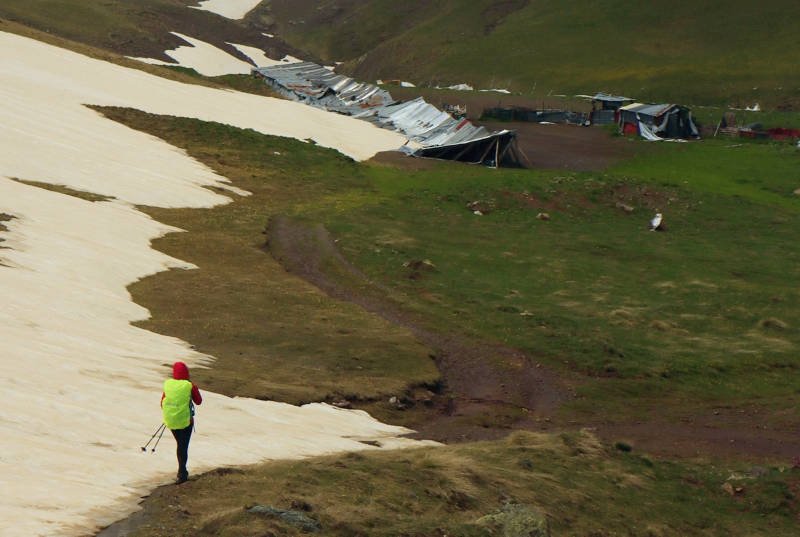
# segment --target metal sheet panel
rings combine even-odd
[[[458,120],[428,103],[421,97],[402,103],[395,102],[389,93],[375,85],[358,82],[351,78],[336,74],[321,66],[308,62],[297,63],[258,68],[251,71],[283,94],[307,104],[327,110],[346,114],[404,134],[410,141],[417,142],[418,147],[452,146],[478,141],[482,143],[496,135],[504,136],[507,131],[491,134],[482,127],[477,127],[467,120]]]

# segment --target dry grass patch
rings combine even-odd
[[[0,213],[0,233],[4,232],[9,230],[3,223],[3,222],[12,220],[16,217],[4,213]],[[1,244],[5,239],[0,235],[0,249],[8,248]],[[1,261],[0,266],[5,266]]]
[[[221,535],[240,537],[259,535],[302,535],[298,529],[278,519],[246,513],[246,506],[259,505],[296,511],[320,524],[319,536],[366,536],[375,537],[453,535],[480,537],[503,534],[503,527],[479,524],[479,519],[512,508],[543,513],[554,535],[640,535],[645,520],[665,537],[709,536],[705,528],[713,527],[717,533],[739,537],[768,533],[779,537],[794,535],[796,510],[792,503],[778,501],[789,476],[772,467],[749,483],[749,503],[744,505],[718,488],[736,468],[715,468],[709,464],[653,461],[638,454],[605,445],[587,431],[558,434],[516,432],[501,441],[395,451],[372,450],[306,460],[273,462],[244,468],[242,473],[208,473],[180,487],[163,487],[144,503],[151,516],[148,528],[142,528],[131,537]]]
[[[108,196],[93,193],[75,189],[62,185],[43,182],[24,180],[16,178],[10,178],[13,180],[20,183],[74,197],[92,202],[98,202],[111,200],[116,198]]]
[[[755,331],[751,331],[746,334],[749,338],[757,341],[760,346],[767,346],[776,351],[788,351],[796,347],[791,341],[780,338],[766,335],[763,333]]]
[[[675,282],[671,281],[662,281],[664,282],[659,282],[655,284],[654,283],[654,287],[661,289],[675,289],[677,288],[677,284]]]
[[[715,284],[710,282],[706,282],[698,279],[694,279],[687,282],[689,286],[699,287],[711,290],[718,289],[719,286]]]
[[[7,231],[7,227],[2,224],[2,222],[9,221],[15,218],[14,216],[4,213],[0,213],[0,231]]]
[[[688,330],[680,328],[679,326],[674,323],[670,321],[658,320],[653,320],[648,326],[653,329],[663,332],[668,332],[672,334],[677,335],[687,336],[691,333]]]
[[[776,318],[772,317],[770,318],[766,318],[759,321],[758,327],[764,330],[771,330],[784,331],[788,329],[789,325],[785,322]]]

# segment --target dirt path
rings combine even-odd
[[[272,219],[267,231],[268,239],[267,248],[288,271],[308,281],[335,298],[351,302],[411,331],[422,342],[435,351],[434,358],[442,376],[444,388],[425,401],[428,408],[425,420],[415,425],[421,437],[448,442],[503,437],[515,423],[533,416],[540,417],[548,416],[563,402],[570,398],[572,392],[558,377],[541,366],[523,352],[506,346],[470,340],[458,334],[442,333],[431,328],[421,315],[408,311],[392,298],[390,290],[372,282],[362,273],[344,260],[327,231],[320,225],[312,227],[281,217]],[[489,415],[497,418],[494,423],[486,423],[481,417]]]

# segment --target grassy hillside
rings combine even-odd
[[[787,0],[771,0],[756,3],[745,0],[676,1],[666,5],[625,0],[510,1],[482,0],[432,2],[404,2],[402,12],[396,13],[397,4],[380,0],[364,2],[325,2],[268,0],[250,16],[251,20],[273,25],[277,33],[298,47],[306,47],[329,61],[345,61],[344,70],[366,80],[404,78],[418,83],[446,85],[465,81],[481,88],[500,87],[526,93],[585,93],[602,90],[625,94],[639,99],[678,101],[690,104],[719,103],[741,105],[756,102],[773,107],[800,104],[800,78],[795,67],[800,59],[800,39],[793,23],[800,15],[800,4]]]
[[[800,182],[797,151],[790,144],[729,146],[710,142],[688,146],[666,146],[602,174],[515,172],[488,173],[479,168],[422,172],[399,177],[389,172],[373,174],[370,181],[379,194],[364,197],[345,211],[320,211],[314,214],[334,232],[345,255],[374,278],[401,291],[408,307],[426,312],[439,323],[519,348],[554,368],[580,374],[579,399],[563,412],[588,412],[596,419],[612,420],[656,414],[678,416],[704,407],[737,406],[754,402],[778,410],[795,398],[799,386],[795,381],[797,333],[788,327],[796,325],[800,260],[789,245],[800,221],[800,197],[792,193]],[[647,222],[656,211],[665,213],[667,233],[648,233]],[[416,276],[404,263],[427,258],[436,268]],[[630,215],[618,208],[619,203],[635,207]],[[550,221],[537,220],[538,212],[549,212]],[[471,213],[476,206],[485,216]]]
[[[0,5],[0,18],[78,43],[128,56],[150,57],[168,61],[173,61],[163,51],[187,44],[169,32],[179,32],[211,43],[242,59],[248,60],[226,42],[256,46],[266,50],[271,57],[280,58],[291,49],[280,41],[266,38],[259,29],[238,21],[233,21],[209,12],[186,7],[197,3],[186,0],[139,0],[135,2],[112,0],[101,2],[86,0],[4,0]]]
[[[0,17],[67,39],[126,55],[168,59],[162,51],[185,43],[168,32],[177,31],[208,41],[238,56],[228,41],[262,47],[272,58],[291,53],[326,62],[343,61],[340,70],[366,80],[407,79],[426,86],[467,82],[479,88],[505,88],[529,96],[587,93],[601,90],[625,94],[643,100],[739,106],[761,103],[762,108],[783,109],[800,106],[800,78],[795,67],[800,59],[800,40],[792,22],[800,16],[800,5],[788,0],[772,0],[756,3],[743,0],[714,0],[702,3],[680,0],[671,3],[668,10],[656,3],[642,3],[625,0],[569,0],[565,2],[516,0],[449,0],[434,3],[415,0],[398,4],[383,0],[320,2],[305,0],[266,0],[242,21],[232,21],[211,13],[187,8],[190,0],[163,0],[91,2],[83,0],[9,0],[0,4]],[[286,41],[266,38],[261,32],[270,30]]]

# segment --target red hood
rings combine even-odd
[[[188,368],[185,363],[181,362],[175,362],[173,366],[173,378],[177,380],[189,380],[189,373]]]

